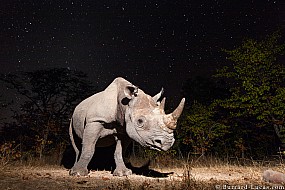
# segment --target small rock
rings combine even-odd
[[[84,184],[88,182],[87,180],[81,180],[83,181],[79,181],[76,183],[80,184]]]
[[[38,176],[42,176],[41,173],[34,173]]]
[[[106,176],[104,176],[103,175],[102,180],[107,181],[105,180],[110,180],[110,178]]]
[[[285,174],[284,174],[280,172],[274,171],[270,169],[265,171],[264,170],[263,176],[263,180],[267,182],[274,183],[285,183]]]

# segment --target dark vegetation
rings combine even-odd
[[[280,153],[285,146],[284,124],[285,116],[285,71],[284,64],[278,62],[278,58],[285,51],[285,44],[280,41],[281,37],[278,32],[259,40],[249,39],[242,42],[240,46],[231,50],[223,50],[228,61],[225,67],[221,68],[210,78],[201,77],[189,78],[184,84],[182,91],[183,96],[187,98],[187,105],[182,116],[179,121],[179,125],[176,131],[176,143],[170,151],[164,153],[144,150],[135,145],[130,149],[139,156],[142,152],[154,159],[158,154],[166,154],[172,156],[183,156],[191,154],[202,156],[210,154],[219,157],[232,157],[258,159]],[[14,75],[10,74],[1,76],[1,80],[22,100],[19,108],[15,109],[12,102],[7,101],[0,97],[2,109],[12,109],[14,122],[3,123],[2,117],[0,156],[3,164],[13,160],[27,160],[35,157],[41,159],[45,156],[53,155],[60,164],[62,155],[66,154],[65,159],[70,157],[72,161],[63,160],[67,167],[72,166],[74,156],[63,152],[69,144],[68,128],[70,116],[75,107],[80,101],[97,92],[96,88],[87,79],[86,74],[66,69],[50,69],[30,72]]]

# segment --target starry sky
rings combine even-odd
[[[225,55],[221,52],[221,48],[231,49],[238,45],[246,38],[261,38],[279,29],[284,32],[285,20],[285,0],[191,0],[167,1],[131,0],[127,1],[121,0],[88,0],[84,1],[66,0],[2,0],[0,6],[0,55],[1,73],[11,73],[48,68],[68,68],[85,72],[99,89],[104,89],[116,76],[122,76],[152,95],[158,92],[163,85],[166,95],[180,97],[181,85],[186,79],[198,75],[210,75],[218,68],[225,64]]]

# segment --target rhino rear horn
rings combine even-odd
[[[157,102],[160,98],[164,91],[163,86],[161,90],[159,93],[152,97],[155,102]]]
[[[159,109],[163,110],[164,112],[165,102],[166,98],[164,97],[160,103],[159,105]]]
[[[174,120],[177,120],[181,114],[183,110],[185,102],[185,98],[182,98],[182,99],[179,105],[178,106],[171,114]]]

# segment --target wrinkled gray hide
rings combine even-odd
[[[74,166],[70,171],[70,175],[88,175],[87,166],[91,159],[95,150],[95,146],[109,146],[116,143],[116,147],[114,156],[116,165],[116,168],[113,174],[119,176],[131,175],[132,171],[125,167],[122,155],[131,139],[146,147],[153,149],[166,151],[172,146],[175,140],[173,135],[173,131],[176,127],[177,120],[183,109],[185,100],[184,97],[174,112],[170,114],[165,114],[164,110],[165,98],[160,102],[158,102],[162,94],[163,90],[153,97],[148,95],[126,80],[122,78],[116,78],[105,90],[94,95],[82,101],[75,109],[71,120],[69,132],[72,143],[76,153],[76,158]],[[78,161],[79,151],[74,142],[72,130],[82,139],[82,149],[80,157]]]

